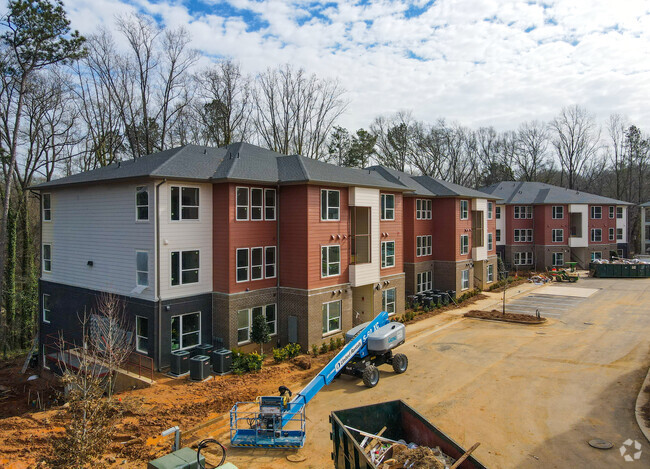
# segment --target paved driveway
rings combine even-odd
[[[409,340],[399,349],[409,356],[410,368],[404,375],[394,375],[387,366],[382,367],[382,377],[377,387],[369,390],[353,378],[343,377],[319,393],[307,408],[307,444],[301,452],[308,459],[301,463],[288,463],[285,452],[234,449],[227,459],[242,467],[268,468],[287,467],[331,468],[328,415],[329,411],[395,399],[403,399],[463,446],[468,447],[477,441],[482,443],[475,454],[489,468],[579,468],[650,467],[650,443],[643,438],[634,418],[635,399],[650,363],[650,279],[582,279],[577,286],[597,289],[593,294],[565,306],[558,317],[550,317],[549,324],[542,326],[526,326],[466,319],[446,314],[410,326],[407,333]],[[617,448],[628,438],[641,442],[643,454],[639,462],[625,463]],[[591,448],[585,443],[591,438],[603,438],[615,444],[613,449],[604,451]],[[543,287],[519,295],[541,294]],[[494,295],[492,304],[482,304],[486,308],[496,305],[499,299]]]

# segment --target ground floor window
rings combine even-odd
[[[242,344],[250,342],[250,328],[251,324],[250,315],[250,310],[248,309],[243,310],[239,310],[237,314],[238,314],[238,339],[237,337],[238,344]]]
[[[591,253],[591,261],[598,260],[602,259],[602,252],[599,251],[595,251]]]
[[[562,252],[557,252],[552,254],[552,265],[555,266],[563,266],[564,264],[564,253]]]
[[[258,306],[238,311],[238,346],[250,342],[251,331],[252,329],[253,318],[259,315],[264,315],[269,329],[269,334],[272,336],[277,334],[277,308],[276,304],[267,304],[269,305]]]
[[[335,302],[324,303],[322,306],[322,331],[323,335],[337,331],[341,329],[341,317],[342,301],[333,301]]]
[[[51,317],[50,296],[49,294],[43,294],[42,302],[43,322],[46,323],[50,323]]]
[[[395,287],[390,289],[384,290],[382,292],[382,311],[386,311],[390,316],[394,315],[396,311],[396,304],[395,300],[396,296],[396,291]]]
[[[494,280],[494,266],[493,264],[489,264],[487,267],[487,283],[492,283]]]
[[[433,289],[432,288],[432,271],[422,272],[417,274],[417,293],[419,293]]]
[[[140,316],[136,316],[136,351],[143,353],[148,353],[148,339],[149,335],[148,330],[148,319]]]
[[[464,290],[469,289],[469,269],[465,269],[467,270],[462,270],[461,275],[461,289]]]
[[[182,350],[196,346],[200,343],[201,329],[200,312],[183,314],[181,315],[171,317],[171,351]]]
[[[619,258],[623,258],[624,256],[624,250],[622,249],[618,249],[617,252]]]
[[[513,261],[514,265],[532,265],[533,263],[533,253],[531,252],[515,252],[513,256]]]

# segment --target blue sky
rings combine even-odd
[[[313,1],[193,0],[65,0],[74,27],[89,35],[101,26],[114,30],[115,14],[139,11],[153,16],[163,25],[188,27],[195,47],[211,58],[230,57],[240,62],[244,70],[253,74],[286,61],[323,77],[337,78],[346,90],[350,104],[340,123],[352,129],[367,127],[375,116],[407,109],[417,118],[432,121],[441,117],[473,127],[492,124],[499,129],[512,129],[526,119],[550,120],[563,106],[573,104],[585,105],[603,123],[611,113],[618,113],[650,132],[650,2],[639,0],[547,0],[543,1],[495,0]]]

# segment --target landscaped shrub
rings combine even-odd
[[[293,358],[299,355],[301,351],[301,347],[300,344],[294,343],[290,343],[285,346],[286,351],[287,349],[288,358]]]
[[[332,351],[336,350],[337,348],[337,346],[336,341],[334,337],[331,337],[329,343],[329,350]]]
[[[274,348],[272,352],[273,353],[273,357],[276,363],[279,363],[286,360],[288,357],[288,353],[287,349],[283,347],[284,348]]]
[[[319,348],[317,344],[312,344],[312,356],[317,357],[319,353]]]
[[[263,361],[265,356],[256,352],[249,353],[245,357],[246,364],[248,371],[256,371],[261,369]]]
[[[321,346],[320,348],[320,352],[321,354],[326,353],[329,351],[329,347],[327,343],[328,342],[324,342]]]
[[[338,349],[342,348],[345,344],[344,338],[340,337],[336,339],[336,343],[337,349]]]
[[[232,369],[233,373],[240,375],[252,371],[261,370],[264,356],[256,352],[249,353],[251,354],[244,353],[239,349],[233,349],[233,360]]]

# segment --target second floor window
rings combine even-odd
[[[533,240],[533,230],[531,229],[515,229],[514,232],[514,242],[532,242]]]
[[[171,189],[171,220],[199,220],[199,188],[188,187],[172,186]]]
[[[249,261],[249,248],[241,248],[236,250],[236,281],[241,282],[248,281]]]
[[[42,198],[43,216],[43,221],[51,221],[51,194],[43,194]]]
[[[613,228],[609,228],[609,239],[610,241],[614,241],[615,239],[615,229]]]
[[[552,232],[552,241],[555,242],[563,242],[563,229],[553,229]]]
[[[322,246],[321,251],[321,266],[322,264],[321,273],[322,277],[326,277],[340,275],[340,246],[336,245],[330,246]]]
[[[461,235],[460,238],[460,255],[464,255],[469,253],[469,235]]]
[[[495,231],[496,237],[496,242],[501,242],[501,231],[500,229],[496,229],[496,233]]]
[[[469,217],[469,201],[467,200],[461,200],[460,203],[460,219],[463,220],[467,220]]]
[[[426,235],[422,236],[416,236],[416,256],[418,257],[423,256],[427,256],[432,254],[432,235]]]
[[[619,228],[618,227],[616,231],[617,233],[617,240],[623,240],[623,229]]]
[[[263,278],[263,247],[255,247],[251,249],[251,280],[258,280]]]
[[[493,235],[492,233],[488,233],[488,235],[487,250],[489,251],[493,250]]]
[[[594,219],[601,219],[602,217],[602,207],[600,206],[592,206],[591,209],[591,218]]]
[[[394,212],[395,208],[394,195],[392,194],[381,194],[381,220],[394,220]]]
[[[428,199],[416,199],[416,219],[421,220],[425,220],[432,219],[432,200]]]
[[[555,219],[563,219],[564,217],[564,207],[562,206],[553,206],[552,209],[552,218]]]
[[[149,286],[148,273],[148,251],[136,251],[136,285],[141,286]]]
[[[266,278],[272,278],[276,277],[276,246],[265,247],[265,274]]]
[[[321,192],[321,220],[339,220],[340,216],[340,192],[337,190],[332,190],[322,189]]]
[[[591,241],[594,242],[601,242],[602,240],[602,231],[599,227],[598,229],[592,229],[591,232]]]
[[[148,215],[149,205],[148,188],[145,186],[140,186],[136,188],[136,221],[146,221],[149,219]]]
[[[171,252],[171,285],[174,286],[195,283],[199,282],[199,250],[189,250],[187,251],[175,251]]]
[[[43,260],[43,271],[46,272],[51,272],[52,270],[52,248],[51,244],[43,244],[42,254]]]
[[[395,266],[395,241],[387,241],[381,243],[381,267],[384,268],[391,267]]]

